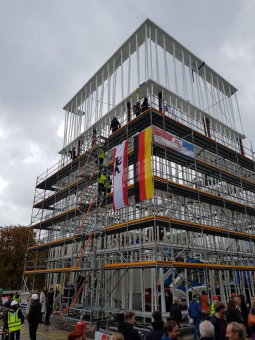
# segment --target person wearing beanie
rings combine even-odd
[[[32,302],[30,308],[28,316],[29,330],[30,339],[32,340],[36,340],[36,335],[37,329],[41,319],[41,311],[42,305],[38,300],[38,295],[36,294],[32,294],[31,299]]]
[[[19,308],[19,305],[17,301],[15,300],[13,300],[10,307],[12,311],[8,312],[7,318],[5,320],[5,330],[9,330],[8,331],[10,335],[9,339],[12,340],[14,340],[14,334],[16,334],[16,340],[19,340],[20,338],[20,332],[21,326],[24,322],[24,318],[23,314]]]

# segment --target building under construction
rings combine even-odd
[[[189,304],[190,293],[205,290],[211,297],[218,294],[223,302],[228,302],[231,292],[245,293],[248,300],[254,294],[254,256],[255,176],[253,152],[243,146],[244,134],[236,95],[237,89],[200,59],[154,23],[148,18],[122,45],[64,107],[65,115],[64,139],[59,162],[37,178],[31,223],[31,231],[36,231],[37,237],[36,245],[29,239],[24,274],[25,281],[30,287],[38,274],[44,276],[47,287],[57,287],[63,294],[68,282],[75,284],[79,275],[85,277],[72,297],[60,297],[62,316],[78,318],[83,314],[87,319],[102,318],[121,309],[136,311],[137,316],[150,317],[153,310],[166,311],[166,294],[179,295],[184,308]],[[123,175],[120,181],[116,179],[116,153],[123,144],[127,148],[123,156]],[[109,182],[105,189],[99,187],[101,175]],[[112,122],[115,117],[118,124],[114,129]],[[124,193],[121,200],[116,191]]]

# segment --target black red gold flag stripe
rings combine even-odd
[[[135,199],[136,203],[153,197],[153,183],[152,178],[151,141],[151,126],[138,135],[134,137],[134,171],[135,193]]]

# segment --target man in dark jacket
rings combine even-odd
[[[162,319],[162,314],[160,311],[156,311],[152,314],[153,320],[153,321],[151,324],[153,328],[147,335],[146,338],[146,340],[161,340],[164,333],[163,329],[164,323]]]
[[[138,331],[134,330],[134,328],[133,327],[136,322],[135,317],[135,313],[131,312],[126,312],[124,315],[124,322],[123,322],[119,325],[118,330],[124,337],[124,340],[141,340]]]
[[[174,299],[174,303],[171,305],[170,310],[170,319],[176,321],[178,325],[178,327],[180,327],[180,323],[182,319],[181,308],[180,310],[179,302],[179,298],[177,297],[175,298]]]
[[[111,124],[110,129],[112,130],[112,134],[113,133],[118,130],[121,126],[119,122],[115,116],[111,122]]]
[[[50,325],[49,319],[53,309],[54,293],[54,289],[52,288],[50,288],[50,291],[47,296],[46,311],[45,325]]]
[[[219,301],[216,301],[215,304],[215,314],[210,318],[210,322],[213,324],[215,332],[215,340],[222,340],[226,339],[226,324],[223,318],[226,312],[226,305]]]
[[[29,312],[28,317],[29,329],[30,339],[32,340],[36,340],[36,335],[37,329],[41,319],[41,311],[42,305],[38,300],[38,295],[33,293],[31,298],[32,302]]]
[[[201,306],[199,299],[199,295],[197,294],[196,293],[193,297],[193,299],[190,303],[188,312],[190,317],[194,320],[195,331],[193,337],[194,340],[196,340],[198,333],[199,335],[199,330],[200,318],[202,317],[202,313]]]
[[[8,295],[8,301],[5,302],[4,307],[6,308],[10,308],[11,306],[11,302],[13,301],[13,297],[14,295],[15,294],[11,293],[9,294]]]

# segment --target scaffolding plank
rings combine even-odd
[[[187,268],[194,269],[201,268],[199,269],[218,270],[227,270],[250,271],[254,271],[254,266],[248,266],[250,265],[245,266],[241,265],[227,265],[207,263],[194,263],[170,261],[146,261],[142,262],[133,262],[125,263],[107,264],[103,266],[107,270],[113,269],[140,268],[155,268],[156,266],[162,268],[167,268],[171,267],[176,268]]]

